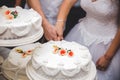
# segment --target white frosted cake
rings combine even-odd
[[[96,69],[94,64],[93,63],[91,59],[91,56],[89,52],[88,48],[85,47],[74,42],[69,42],[62,40],[64,41],[50,41],[41,45],[41,46],[37,48],[33,51],[33,55],[31,60],[27,66],[27,67],[26,71],[28,76],[30,79],[31,80],[95,80],[96,73]]]
[[[16,66],[18,66],[22,68],[26,68],[25,67],[27,63],[31,58],[33,50],[34,49],[24,50],[21,48],[17,48],[19,47],[15,48],[12,50],[10,52],[8,57],[8,61],[12,64]]]
[[[3,71],[4,75],[6,75],[8,79],[23,80],[29,80],[26,75],[26,69],[25,71],[26,67],[26,66],[29,60],[31,59],[33,51],[36,47],[40,45],[39,43],[33,43],[35,44],[30,44],[26,45],[13,48],[10,52],[7,59],[5,60],[2,66]],[[15,79],[16,78],[18,79]]]
[[[38,31],[42,31],[41,29],[41,25],[42,21],[41,17],[35,10],[31,9],[24,9],[18,6],[14,8],[9,8],[5,6],[1,7],[0,8],[0,39],[5,40],[13,39],[17,39],[25,37],[30,36],[33,34],[37,33]]]

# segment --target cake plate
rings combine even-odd
[[[0,46],[7,47],[11,47],[23,45],[32,43],[38,40],[42,37],[44,32],[43,31],[42,25],[40,28],[42,28],[36,33],[32,33],[30,34],[26,37],[21,38],[17,39],[5,40],[1,40],[0,38]]]

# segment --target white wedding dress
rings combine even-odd
[[[79,22],[68,34],[65,38],[65,40],[70,41],[75,41],[88,47],[90,51],[93,58],[93,60],[96,64],[96,62],[101,56],[103,56],[106,51],[111,43],[111,42],[114,38],[117,31],[117,26],[118,28],[116,21],[117,23],[118,6],[118,0],[97,0],[93,2],[91,1],[93,0],[81,0],[80,4],[82,8],[87,12],[86,17],[83,17],[85,18],[79,20]],[[112,60],[110,65],[107,71],[100,71],[98,70],[97,74],[98,80],[120,80],[120,49],[119,49],[116,54]]]

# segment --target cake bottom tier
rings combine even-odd
[[[19,68],[19,67],[12,64],[7,60],[9,59],[7,59],[3,62],[2,67],[1,69],[2,73],[6,79],[11,80],[29,80],[29,79],[26,74],[25,69],[27,68]]]
[[[46,75],[43,71],[42,73],[42,69],[41,72],[38,74],[34,68],[33,69],[32,64],[30,60],[26,68],[26,73],[29,79],[32,80],[97,80],[96,77],[96,68],[93,62],[92,63],[90,69],[90,71],[88,72],[81,71],[76,75],[73,77],[69,77],[63,76],[63,75],[59,73],[58,75],[54,76],[50,76]]]

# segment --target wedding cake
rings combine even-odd
[[[14,43],[17,44],[18,42],[18,44],[22,43],[20,44],[27,43],[25,44],[29,43],[34,42],[41,38],[43,34],[43,30],[41,26],[42,22],[42,18],[41,17],[36,11],[31,8],[32,9],[24,9],[18,6],[14,8],[9,8],[5,6],[1,6],[3,7],[0,7],[0,40],[2,40],[0,44],[4,44],[5,39],[6,41],[6,43],[9,44],[11,43],[12,44],[14,45]],[[10,41],[8,40],[12,40],[12,43]]]
[[[75,42],[69,42],[62,40],[64,41],[50,41],[41,45],[41,46],[36,48],[33,52],[33,54],[32,58],[29,62],[26,68],[26,72],[30,80],[95,80],[96,76],[96,70],[95,66],[92,61],[91,58],[91,56],[88,49],[84,46],[80,45]]]
[[[40,43],[36,43],[32,44],[28,44],[26,45],[13,48],[10,52],[7,59],[6,58],[2,66],[2,68],[3,72],[2,70],[3,74],[7,77],[5,78],[12,80],[10,79],[15,80],[29,80],[26,74],[26,66],[29,60],[31,59],[33,51],[36,47],[40,45]]]

